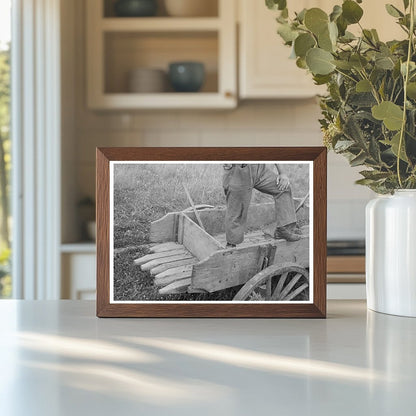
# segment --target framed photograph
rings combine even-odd
[[[287,147],[245,148],[97,148],[97,317],[169,317],[324,318],[326,314],[326,149],[322,147]]]

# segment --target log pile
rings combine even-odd
[[[189,252],[183,245],[173,242],[170,242],[156,245],[150,248],[151,253],[139,258],[134,261],[136,265],[140,266],[142,271],[148,271],[155,278],[154,283],[159,289],[161,295],[186,293],[188,288],[191,283],[192,265],[197,263],[198,259]]]

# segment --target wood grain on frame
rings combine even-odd
[[[194,148],[97,148],[97,175],[96,179],[97,205],[97,317],[151,317],[242,318],[326,318],[326,259],[327,195],[326,191],[327,183],[326,163],[327,151],[325,147],[295,147]],[[313,303],[309,304],[249,303],[193,303],[171,303],[167,302],[153,303],[110,303],[110,168],[110,161],[187,161],[272,161],[313,161],[313,245],[314,249],[313,268]]]

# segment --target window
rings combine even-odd
[[[10,216],[10,178],[11,158],[10,153],[11,149],[10,126],[10,56],[11,34],[11,0],[0,0],[0,298],[6,298],[11,297],[12,289],[12,285],[10,267],[10,249],[11,245],[10,232],[11,217]]]

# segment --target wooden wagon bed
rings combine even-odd
[[[250,207],[248,218],[248,230],[243,243],[232,249],[225,249],[226,242],[224,228],[225,208],[211,208],[198,211],[205,229],[197,225],[194,212],[182,212],[170,213],[161,219],[151,224],[150,241],[157,244],[150,247],[151,253],[136,260],[135,263],[154,277],[154,283],[159,289],[159,294],[200,293],[213,292],[244,284],[251,278],[270,264],[292,262],[307,268],[309,264],[309,242],[306,226],[304,236],[300,241],[290,243],[283,240],[276,240],[272,237],[274,228],[274,203],[269,204],[255,204]],[[303,208],[298,217],[304,222],[308,220],[307,216],[308,210]]]

